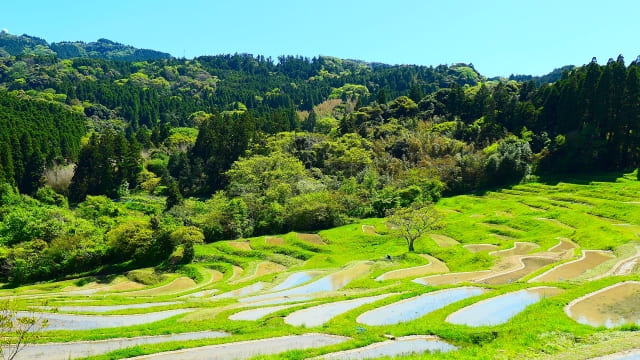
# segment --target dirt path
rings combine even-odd
[[[145,344],[154,344],[166,342],[181,341],[216,338],[229,336],[228,333],[216,331],[204,331],[202,332],[188,333],[165,335],[110,339],[106,340],[59,343],[33,344],[28,346],[18,353],[14,360],[40,359],[47,360],[64,360],[78,358],[83,358],[107,353],[112,351]]]
[[[588,270],[614,257],[610,252],[591,250],[584,250],[581,258],[558,266],[530,280],[529,282],[555,282],[577,278]]]
[[[416,277],[425,275],[429,274],[440,273],[444,273],[449,272],[449,269],[445,263],[431,256],[424,254],[420,255],[428,260],[429,264],[420,266],[390,271],[379,276],[374,280],[381,281],[395,279],[399,279],[411,277]]]
[[[313,348],[318,348],[341,343],[350,340],[350,338],[340,336],[314,333],[288,336],[258,340],[246,341],[215,345],[142,356],[133,358],[135,360],[149,359],[160,360],[210,360],[245,359],[260,355],[265,355],[276,354],[291,350],[301,350]]]

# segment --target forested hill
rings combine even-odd
[[[191,234],[208,242],[255,235],[324,229],[366,217],[378,217],[415,203],[437,201],[440,197],[514,184],[536,175],[628,169],[640,165],[640,73],[638,60],[626,63],[624,57],[557,71],[547,78],[552,84],[536,78],[486,79],[469,64],[428,66],[378,64],[323,56],[314,58],[284,56],[274,59],[245,54],[126,61],[87,57],[62,58],[34,38],[22,37],[30,50],[11,55],[6,49],[0,57],[0,155],[0,239],[0,278],[15,281],[43,279],[121,262],[138,265],[164,261],[174,251],[189,249],[170,234]]]
[[[161,59],[167,59],[171,57],[170,54],[148,49],[138,49],[131,46],[125,45],[105,39],[100,39],[95,42],[84,43],[80,41],[68,42],[49,43],[42,39],[24,34],[18,36],[10,34],[6,32],[0,32],[0,56],[33,55],[54,55],[61,59],[88,57],[122,61],[139,61]]]

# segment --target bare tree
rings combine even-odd
[[[427,232],[438,229],[442,227],[441,221],[442,217],[432,204],[414,204],[407,208],[401,208],[394,211],[389,217],[389,222],[392,226],[391,234],[404,238],[407,243],[409,251],[414,252],[414,241],[419,238]]]
[[[39,336],[38,332],[47,326],[47,320],[38,318],[36,312],[21,312],[17,311],[16,304],[9,300],[0,303],[0,354],[3,360],[11,360],[30,343],[37,339]]]

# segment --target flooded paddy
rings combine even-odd
[[[312,294],[321,292],[334,291],[343,287],[355,279],[369,272],[371,265],[366,262],[361,262],[351,267],[326,276],[310,283],[282,291],[240,299],[241,302],[251,302],[278,297],[286,297]]]
[[[534,278],[529,282],[555,282],[573,279],[578,277],[587,271],[615,257],[610,252],[591,250],[584,250],[581,258],[558,266]]]
[[[592,360],[640,360],[640,349],[632,349],[634,350],[629,350],[617,353],[599,357],[591,359]]]
[[[437,273],[441,273],[448,272],[449,270],[445,263],[431,256],[422,254],[421,256],[428,260],[429,264],[420,266],[390,271],[379,276],[374,280],[379,281],[395,279],[400,279],[404,278],[421,276],[429,274]]]
[[[137,325],[159,321],[181,314],[194,311],[191,309],[177,309],[144,314],[124,315],[79,315],[51,313],[35,313],[34,317],[48,321],[47,331],[58,330],[86,330]],[[17,317],[27,316],[31,316],[30,312],[17,312]]]
[[[556,245],[552,247],[547,251],[552,252],[562,252],[574,249],[578,248],[576,247],[578,246],[569,240],[570,239],[559,238],[560,242]]]
[[[151,303],[131,304],[115,305],[107,306],[63,306],[55,307],[56,311],[69,312],[93,312],[97,313],[133,309],[142,309],[154,307],[168,306],[183,303],[178,301],[173,301],[169,302],[161,302]]]
[[[258,282],[251,285],[246,286],[242,288],[238,289],[215,296],[214,298],[225,298],[238,297],[248,295],[257,292],[261,290],[265,287],[265,283],[261,282]]]
[[[50,360],[64,360],[78,358],[83,358],[102,354],[117,350],[139,345],[178,341],[184,341],[225,337],[230,335],[228,333],[216,331],[205,331],[199,332],[165,335],[136,337],[130,338],[122,338],[94,341],[86,341],[62,343],[31,344],[19,352],[14,359],[17,360],[37,359]]]
[[[319,334],[310,333],[308,334],[287,336],[257,340],[245,341],[201,347],[148,355],[132,358],[138,360],[146,359],[161,360],[206,360],[248,359],[254,356],[276,354],[292,350],[301,350],[321,347],[338,344],[350,340],[350,338],[335,335]]]
[[[485,293],[487,290],[475,287],[462,287],[456,288],[441,290],[402,300],[398,302],[365,312],[356,319],[358,323],[375,326],[396,324],[413,320],[458,301]]]
[[[285,323],[295,326],[301,326],[310,327],[321,326],[335,317],[365,304],[368,304],[385,298],[392,295],[398,295],[394,293],[390,294],[386,294],[349,300],[334,302],[320,305],[296,311],[284,318]]]
[[[505,294],[481,301],[457,311],[447,317],[446,321],[453,324],[472,326],[489,326],[502,324],[506,322],[514,316],[521,312],[528,306],[538,302],[543,298],[556,295],[563,290],[551,287],[536,287]]]
[[[608,328],[616,327],[626,324],[640,324],[640,282],[636,281],[629,281],[610,286],[587,295],[573,301],[565,307],[565,313],[579,323],[592,326],[604,326]]]
[[[415,279],[412,281],[423,285],[430,285],[435,286],[442,285],[457,284],[465,282],[469,282],[481,277],[494,273],[490,270],[481,270],[483,271],[463,272],[459,272],[440,275],[436,275]]]
[[[535,249],[539,248],[538,244],[527,242],[514,242],[514,246],[508,249],[491,252],[490,255],[502,257],[507,257],[517,255],[525,255]]]
[[[282,282],[269,290],[272,292],[279,291],[287,289],[301,285],[309,281],[314,277],[317,272],[303,271],[304,272],[299,272],[291,274]]]
[[[533,272],[549,264],[556,262],[556,259],[545,257],[532,256],[528,257],[524,257],[520,259],[521,266],[517,269],[506,272],[477,279],[475,281],[479,283],[495,285],[512,283]]]
[[[241,320],[254,321],[259,319],[265,316],[297,305],[293,304],[288,305],[283,305],[267,307],[247,310],[241,311],[230,316],[229,317],[230,320]]]
[[[460,243],[456,240],[452,238],[445,235],[437,234],[429,234],[429,237],[434,240],[438,246],[443,247],[449,247],[454,246],[459,244]]]
[[[392,340],[376,343],[360,348],[323,355],[318,358],[323,359],[369,359],[383,357],[392,357],[405,356],[413,354],[421,354],[427,352],[448,352],[457,350],[458,348],[434,336],[414,335],[402,337]]]

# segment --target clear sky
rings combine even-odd
[[[367,0],[269,0],[117,0],[104,1],[86,0],[41,0],[15,1],[5,0],[0,9],[0,29],[6,29],[13,34],[27,34],[43,38],[48,41],[79,40],[87,42],[105,38],[138,47],[164,51],[178,57],[188,57],[226,53],[250,53],[276,57],[283,54],[308,56],[325,55],[395,64],[439,65],[459,62],[472,63],[485,76],[507,76],[511,74],[545,74],[558,67],[569,64],[582,65],[595,56],[601,64],[622,52],[628,64],[640,54],[640,20],[640,0],[595,1],[591,0]]]

